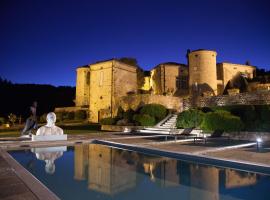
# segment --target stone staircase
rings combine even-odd
[[[137,131],[140,133],[155,134],[171,134],[171,131],[176,128],[176,126],[177,114],[169,114],[165,119],[160,122],[155,126],[153,127],[145,128],[141,130]]]

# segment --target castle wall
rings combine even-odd
[[[254,78],[256,69],[255,67],[247,65],[236,64],[228,63],[220,63],[218,64],[217,65],[217,76],[218,80],[222,80],[222,84],[223,90],[218,94],[221,94],[228,83],[233,78],[240,73],[241,74],[246,77],[251,79]]]
[[[192,52],[188,54],[189,64],[189,85],[190,93],[194,93],[200,95],[204,93],[205,92],[210,92],[215,95],[217,94],[217,82],[216,61],[216,57],[217,53],[215,51],[203,50],[198,50]]]
[[[111,114],[112,94],[112,61],[108,61],[106,62],[98,63],[91,65],[90,72],[90,96],[89,117],[89,121],[94,122],[98,122],[100,117],[100,114],[101,110],[106,110],[109,116],[110,112]]]
[[[90,68],[82,67],[75,70],[77,71],[76,86],[76,98],[75,103],[77,107],[89,106],[89,97],[90,79]]]
[[[114,60],[98,63],[91,65],[90,88],[90,101],[89,112],[90,116],[89,121],[94,122],[99,122],[100,119],[107,117],[113,117],[117,115],[117,111],[119,106],[118,102],[120,97],[126,96],[129,92],[136,93],[137,89],[137,80],[136,67],[130,66],[120,62]]]
[[[162,70],[165,70],[163,69],[165,68],[157,67],[152,70],[151,71],[151,75],[150,84],[153,90],[153,94],[160,94],[164,93],[162,91],[163,85],[161,79],[162,81]]]
[[[144,79],[144,83],[142,87],[140,89],[147,91],[149,91],[151,86],[150,85],[150,76],[145,76]]]
[[[188,90],[188,88],[184,89],[180,87],[180,83],[179,85],[180,78],[186,77],[187,80],[188,74],[187,68],[183,65],[179,64],[173,64],[169,63],[167,64],[162,64],[151,70],[151,85],[155,94],[161,95],[165,93],[168,94],[173,95],[177,93],[178,95],[186,93]]]
[[[126,64],[115,61],[114,60],[113,71],[113,89],[112,108],[112,113],[113,117],[117,116],[117,112],[119,107],[119,102],[121,98],[130,94],[136,94],[137,92],[137,74],[136,72],[137,68],[132,66],[126,65]]]

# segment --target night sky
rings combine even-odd
[[[187,63],[185,56],[187,49],[212,49],[218,51],[217,62],[224,61],[243,64],[248,60],[254,65],[260,68],[270,69],[270,1],[256,0],[174,0],[96,0],[45,0],[0,0],[0,77],[8,79],[15,83],[30,83],[74,86],[76,77],[75,69],[79,66],[106,59],[122,57],[135,57],[139,61],[139,65],[145,69],[150,69],[159,63],[171,61],[183,63]]]

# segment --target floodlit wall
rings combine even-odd
[[[223,90],[220,91],[219,94],[222,94],[223,91],[226,86],[230,80],[234,78],[235,76],[240,74],[245,77],[250,79],[254,78],[256,70],[256,68],[252,66],[246,65],[237,64],[227,63],[224,62],[222,63],[217,64],[217,78],[222,81],[221,83]]]
[[[106,62],[102,62],[91,65],[90,72],[91,70],[90,83],[90,99],[89,114],[90,116],[89,121],[94,122],[99,122],[100,119],[107,117],[112,117],[116,116],[119,105],[118,104],[119,98],[125,96],[129,93],[136,93],[137,89],[137,82],[136,67],[130,66],[120,62],[113,60],[111,60]]]
[[[75,103],[77,107],[89,106],[89,97],[90,79],[90,68],[88,67],[80,67],[82,68],[77,68],[76,89],[76,98]]]
[[[192,52],[188,54],[189,64],[189,85],[190,93],[195,93],[199,95],[203,94],[205,92],[210,92],[215,95],[217,94],[217,81],[216,62],[216,58],[217,54],[215,51],[203,50],[199,50],[195,51],[192,51]]]
[[[184,77],[187,81],[188,79],[188,70],[186,66],[182,64],[172,63],[164,63],[166,64],[161,64],[156,67],[152,70],[151,71],[151,79],[150,83],[154,94],[160,95],[164,94],[173,95],[177,94],[178,95],[187,93],[188,89],[188,82],[186,83],[187,87],[185,88],[181,88],[181,85],[183,82]]]

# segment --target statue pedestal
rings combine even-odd
[[[67,140],[67,135],[65,134],[61,135],[32,135],[32,141],[54,141],[63,140]]]

